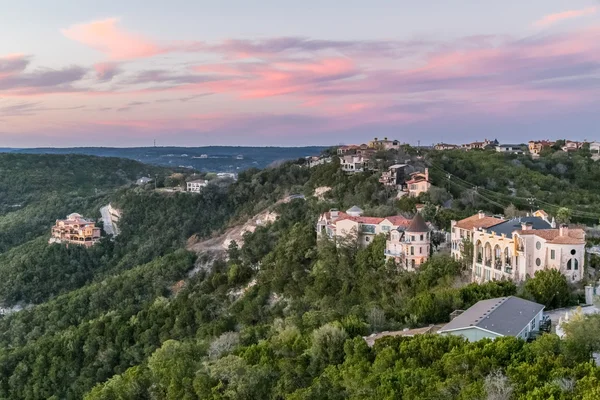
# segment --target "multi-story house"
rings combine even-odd
[[[532,155],[537,156],[546,148],[552,147],[555,143],[555,142],[547,140],[542,140],[540,141],[529,141],[528,145],[529,151]]]
[[[345,145],[337,148],[337,154],[341,156],[341,155],[350,154],[354,154],[360,147],[361,146],[353,145]]]
[[[196,193],[200,193],[204,187],[208,186],[208,181],[203,179],[196,179],[198,180],[188,181],[187,184],[187,191],[189,192]]]
[[[356,241],[361,246],[367,246],[374,238],[378,234],[387,234],[395,229],[404,230],[410,225],[411,220],[401,216],[379,217],[373,217],[363,216],[363,210],[355,206],[344,212],[333,209],[321,215],[317,223],[317,232],[318,236],[327,236],[332,239],[351,242]]]
[[[365,170],[368,163],[368,159],[361,155],[346,155],[340,158],[340,168],[345,172],[351,173],[362,172]]]
[[[330,157],[309,156],[306,159],[309,168],[312,168],[320,165],[327,164],[332,162],[332,158]]]
[[[428,192],[431,186],[429,178],[429,172],[427,167],[424,172],[415,172],[410,175],[410,180],[406,181],[406,190],[410,197],[416,197],[423,193]]]
[[[461,147],[458,145],[443,143],[439,143],[434,146],[435,151],[436,150],[453,150],[458,149]]]
[[[562,148],[562,149],[564,152],[568,152],[575,151],[581,149],[584,143],[585,142],[580,142],[567,140]]]
[[[463,245],[465,242],[469,243],[473,243],[473,239],[474,231],[482,228],[485,229],[503,222],[506,220],[500,218],[486,215],[483,211],[479,211],[478,214],[472,216],[459,221],[451,221],[451,256],[458,261],[462,259],[464,250]]]
[[[401,144],[399,141],[395,140],[390,140],[386,137],[382,140],[378,140],[380,139],[376,138],[368,143],[368,147],[373,149],[380,150],[397,150],[400,148]]]
[[[582,279],[584,262],[585,246],[585,230],[578,228],[570,228],[566,226],[556,228],[554,224],[538,217],[523,217],[505,221],[487,228],[474,229],[472,239],[474,246],[472,276],[473,281],[482,282],[493,280],[508,279],[519,282],[534,276],[536,272],[547,268],[558,270],[566,276],[569,281],[576,282]]]
[[[389,167],[387,171],[382,173],[382,177],[378,180],[385,186],[396,188],[400,189],[404,184],[406,180],[406,174],[405,170],[408,164],[396,164]]]
[[[482,149],[493,147],[494,147],[499,144],[497,140],[492,140],[484,139],[484,141],[482,142],[475,142],[464,144],[460,147],[465,150]]]
[[[90,247],[97,243],[101,237],[101,229],[95,226],[94,222],[84,219],[80,214],[72,213],[64,220],[57,220],[51,231],[51,238],[49,239],[49,243],[61,243],[82,245],[86,247]]]
[[[408,227],[404,229],[392,229],[386,242],[385,255],[387,259],[393,258],[402,268],[411,271],[418,269],[418,267],[429,259],[431,249],[430,240],[430,230],[420,213],[417,213],[410,223]]]
[[[516,154],[523,154],[524,152],[522,146],[517,144],[500,144],[496,146],[496,151],[501,153]]]

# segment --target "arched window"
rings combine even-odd
[[[410,248],[410,254],[413,255],[414,255],[414,248],[412,245]]]
[[[572,270],[572,259],[570,259],[567,263],[567,270]]]
[[[414,270],[415,266],[416,263],[414,259],[412,260],[411,261],[411,265]]]

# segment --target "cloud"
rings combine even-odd
[[[76,66],[70,66],[58,70],[46,68],[39,68],[31,72],[11,75],[0,79],[0,90],[21,90],[24,92],[41,92],[64,91],[75,91],[69,84],[82,80],[89,70],[82,67]]]
[[[94,69],[98,80],[104,82],[112,80],[116,75],[118,75],[121,71],[120,67],[118,63],[98,63],[94,65]]]
[[[19,54],[11,55],[0,57],[0,78],[5,77],[9,75],[22,72],[29,65],[30,61],[30,57],[25,55]]]
[[[44,106],[39,102],[20,102],[7,105],[0,105],[0,116],[5,117],[27,116],[31,116],[35,115],[40,112],[45,111],[70,110],[75,110],[84,108],[86,106],[60,107],[48,107]]]
[[[599,7],[594,6],[576,10],[570,10],[553,14],[547,15],[540,19],[534,22],[533,26],[540,28],[547,27],[564,20],[572,19],[587,16],[593,15],[598,11]]]
[[[141,58],[151,57],[167,51],[152,41],[139,35],[125,31],[118,26],[119,21],[116,17],[92,22],[74,25],[61,31],[63,35],[70,39],[81,43],[105,54],[111,59],[116,60],[127,60]]]

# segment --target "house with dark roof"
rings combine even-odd
[[[540,304],[516,297],[512,296],[480,301],[457,316],[439,330],[438,334],[463,336],[470,341],[476,341],[487,338],[493,339],[506,336],[517,337],[526,340],[534,333],[538,331],[543,314],[544,306]]]
[[[496,151],[501,153],[510,154],[523,154],[524,152],[523,147],[525,146],[518,144],[498,144],[496,147]]]
[[[420,213],[416,213],[414,217],[407,228],[403,230],[395,229],[391,230],[386,245],[385,254],[387,259],[393,258],[397,264],[410,271],[414,271],[422,264],[426,262],[429,258],[431,246],[430,242],[431,236],[430,229]]]

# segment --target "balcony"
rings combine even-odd
[[[492,263],[492,260],[491,259],[487,259],[485,260],[485,264],[487,267],[491,267]]]
[[[393,257],[398,257],[402,256],[402,252],[400,251],[395,251],[386,249],[384,252],[385,257],[386,256]]]
[[[508,274],[512,274],[513,270],[512,267],[508,267],[508,266],[504,268],[504,272]]]
[[[501,260],[495,260],[494,264],[494,268],[497,270],[501,270],[502,268],[502,264]]]
[[[476,262],[480,264],[482,263],[482,256],[480,255],[478,255],[476,259]]]

